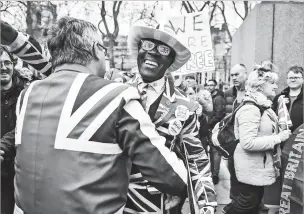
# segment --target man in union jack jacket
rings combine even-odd
[[[138,67],[129,72],[115,71],[106,75],[110,79],[119,82],[125,82],[136,87],[141,95],[141,102],[145,110],[149,115],[154,123],[159,134],[166,137],[166,143],[167,147],[174,151],[184,162],[188,170],[188,174],[192,182],[188,182],[188,195],[192,212],[194,212],[194,207],[198,207],[200,213],[214,213],[214,209],[217,205],[215,192],[211,177],[209,160],[206,153],[198,137],[198,118],[196,112],[198,105],[192,102],[185,94],[175,87],[172,77],[170,79],[170,72],[177,70],[185,64],[189,59],[191,54],[189,50],[177,39],[175,34],[168,25],[161,25],[154,29],[149,27],[139,26],[135,26],[131,27],[128,39],[128,45],[133,57],[137,59],[137,63]],[[156,213],[160,214],[165,213],[169,210],[170,214],[176,214],[180,213],[184,200],[178,197],[173,197],[161,193],[155,190],[143,177],[135,164],[132,169],[127,204],[124,213]]]
[[[138,166],[142,175],[154,186],[160,190],[173,195],[186,194],[187,172],[183,162],[165,146],[166,140],[155,131],[155,126],[139,102],[140,96],[136,88],[124,84],[111,82],[102,78],[105,72],[105,55],[107,51],[103,44],[97,29],[93,24],[79,19],[63,17],[47,31],[48,45],[52,59],[53,73],[46,79],[33,82],[26,90],[22,91],[18,99],[16,109],[17,120],[15,140],[16,147],[15,170],[15,197],[16,201],[14,214],[32,213],[59,214],[69,213],[78,214],[90,214],[94,213],[107,214],[122,214],[126,203],[130,172],[132,163]]]

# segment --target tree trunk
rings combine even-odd
[[[34,34],[33,33],[33,27],[32,29],[33,22],[32,13],[33,13],[32,9],[33,11],[32,6],[32,1],[27,1],[26,4],[26,22],[27,26],[26,33],[30,35]]]
[[[109,39],[109,45],[108,49],[110,50],[108,50],[110,62],[110,66],[111,68],[115,68],[114,55],[114,50],[115,38],[111,37],[107,39]]]

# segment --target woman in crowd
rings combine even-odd
[[[240,141],[236,148],[234,155],[234,166],[237,182],[233,183],[231,187],[237,192],[231,204],[223,210],[227,214],[258,214],[259,210],[259,206],[264,193],[264,187],[273,184],[279,175],[280,162],[280,158],[277,154],[280,143],[288,139],[290,135],[290,131],[278,132],[278,121],[277,116],[271,108],[272,100],[275,96],[275,92],[277,88],[278,75],[270,70],[262,67],[250,73],[246,85],[246,95],[244,99],[244,106],[241,107],[236,114],[234,128],[235,135]]]

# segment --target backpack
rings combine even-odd
[[[247,104],[251,104],[254,105],[259,108],[261,115],[263,115],[263,114],[266,109],[252,101],[243,101],[239,106],[234,109],[232,113],[228,115],[219,122],[212,131],[212,141],[211,141],[213,145],[219,152],[224,158],[229,158],[233,156],[236,147],[239,142],[239,139],[236,139],[234,132],[234,125],[235,115],[238,110],[243,106]]]

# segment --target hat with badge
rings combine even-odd
[[[172,64],[168,69],[169,72],[177,70],[183,66],[191,57],[191,53],[188,48],[179,41],[176,34],[172,28],[169,22],[164,22],[155,28],[139,25],[135,25],[131,27],[130,31],[128,38],[128,47],[133,57],[137,58],[138,53],[139,43],[142,39],[152,39],[160,41],[172,48],[176,53],[175,58]]]

